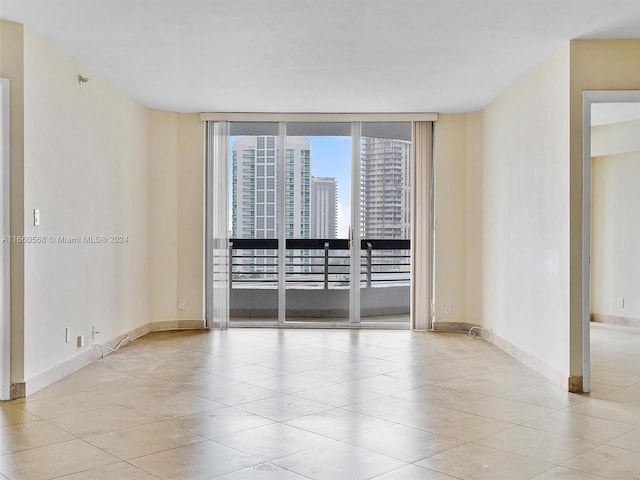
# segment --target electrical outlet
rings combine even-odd
[[[39,209],[34,209],[33,212],[33,218],[34,226],[39,226],[40,224],[40,213]]]
[[[618,297],[617,302],[617,307],[620,308],[624,308],[624,298],[622,297]]]
[[[180,310],[184,310],[186,307],[186,301],[183,299],[179,299],[178,302],[178,309]]]
[[[452,304],[447,304],[449,303],[445,304],[445,313],[447,314],[451,314],[452,312]]]

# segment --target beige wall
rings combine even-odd
[[[94,325],[100,333],[96,340],[107,340],[148,322],[148,123],[148,110],[26,28],[24,32],[24,219],[26,236],[47,237],[47,244],[26,244],[24,255],[24,278],[25,380],[35,376],[91,347],[91,329]],[[126,235],[126,242],[121,244],[64,244],[52,240],[58,236],[81,237],[85,235]],[[81,86],[77,80],[78,73],[89,76],[89,83]],[[33,226],[33,211],[40,209],[40,226]],[[87,346],[83,349],[77,346],[76,337],[85,335]],[[73,341],[65,344],[65,330],[68,326]]]
[[[480,182],[482,198],[470,198],[468,215],[478,215],[482,220],[475,237],[468,238],[467,256],[481,258],[482,265],[476,278],[470,278],[470,288],[482,289],[482,324],[503,341],[515,346],[548,376],[559,381],[567,379],[569,333],[567,320],[569,311],[568,297],[569,231],[568,225],[569,191],[568,141],[569,129],[569,49],[566,45],[524,77],[480,113],[480,144],[475,150],[477,157],[468,161],[481,163],[480,171],[474,168],[468,182]]]
[[[12,265],[12,338],[11,383],[38,387],[82,365],[95,349],[93,343],[104,343],[154,322],[168,322],[166,326],[179,326],[177,320],[204,320],[203,291],[203,194],[204,190],[203,125],[198,114],[180,114],[149,110],[26,28],[11,22],[0,22],[0,74],[11,79],[11,140],[12,234],[47,240],[43,243],[11,245]],[[116,244],[85,243],[84,236],[121,236],[125,242]],[[33,209],[40,210],[40,226],[33,226]],[[90,78],[89,84],[80,86],[77,81],[79,73]],[[77,336],[85,336],[86,347],[77,347]],[[185,299],[186,309],[178,310],[177,299]],[[71,342],[65,343],[65,328],[71,332]],[[91,339],[92,326],[101,333]]]
[[[640,320],[640,297],[637,292],[640,281],[640,251],[637,247],[640,243],[640,188],[640,120],[596,127],[592,128],[592,206],[591,217],[592,221],[591,252],[591,313],[600,316],[608,316]],[[624,307],[619,307],[616,300],[624,297]]]
[[[178,320],[204,320],[204,233],[204,125],[199,114],[179,114],[178,119],[178,246],[178,296],[186,301],[186,308],[178,314]]]
[[[465,181],[467,164],[467,114],[440,114],[434,128],[434,140],[435,212],[434,218],[435,228],[435,322],[469,322],[473,314],[466,309],[466,243],[467,239],[465,222],[467,207],[467,186]],[[445,313],[445,304],[452,304],[451,313]]]
[[[150,109],[149,140],[149,312],[149,320],[154,321],[163,321],[175,319],[177,315],[178,227],[177,201],[178,193],[178,141],[177,134],[178,114]]]
[[[203,123],[198,114],[181,114],[151,110],[149,143],[150,159],[150,191],[149,214],[150,222],[149,245],[149,298],[150,320],[154,322],[180,320],[204,320],[203,294],[204,290],[204,251],[203,247],[204,225],[203,199],[204,195],[204,142]],[[185,300],[185,310],[178,310],[179,299]]]
[[[590,90],[640,89],[640,40],[571,41],[525,76],[481,111],[467,114],[465,120],[440,117],[446,121],[436,126],[435,150],[436,174],[436,214],[439,218],[436,233],[436,317],[443,319],[442,307],[451,297],[464,298],[464,319],[452,314],[451,320],[481,325],[492,330],[487,334],[498,344],[549,377],[566,385],[567,376],[579,385],[582,374],[582,246],[582,91]],[[458,273],[456,258],[465,258],[464,276],[446,274],[449,268]],[[447,163],[460,156],[465,144],[465,166]],[[448,196],[466,197],[466,210]],[[455,193],[460,184],[466,184],[466,193]],[[617,138],[618,149],[627,148]],[[461,284],[465,285],[465,297],[460,292]],[[446,203],[451,202],[452,210],[447,212]],[[458,239],[460,235],[466,235],[466,243]]]
[[[640,38],[629,40],[576,40],[571,42],[570,79],[571,96],[570,101],[570,216],[571,220],[570,271],[571,286],[570,297],[570,323],[571,327],[570,362],[571,375],[582,376],[582,204],[583,200],[582,191],[583,160],[582,141],[582,92],[586,90],[640,90]]]
[[[23,29],[22,25],[12,22],[0,21],[0,76],[10,79],[10,137],[11,151],[10,155],[11,197],[11,236],[21,236],[24,232],[24,189],[24,102],[23,98],[24,80],[24,72]],[[24,250],[22,244],[13,244],[11,248],[11,270],[10,277],[11,299],[11,382],[22,382],[24,378],[24,278],[23,274],[24,256]]]

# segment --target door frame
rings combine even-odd
[[[590,392],[591,353],[590,340],[591,293],[591,270],[590,266],[591,254],[591,161],[591,105],[595,103],[640,103],[640,90],[589,90],[583,92],[583,198],[582,239],[582,368],[583,392]]]
[[[352,136],[360,133],[362,122],[437,122],[438,113],[345,113],[341,114],[323,113],[235,113],[211,112],[201,114],[201,121],[206,122],[276,122],[280,123],[299,122],[350,122],[358,127],[352,126]],[[228,318],[224,325],[217,325],[213,317],[214,308],[211,304],[213,300],[208,279],[213,276],[212,267],[212,250],[210,246],[209,234],[212,230],[212,216],[209,210],[212,209],[211,194],[213,188],[211,175],[206,175],[207,183],[205,205],[206,210],[205,217],[207,224],[205,228],[206,236],[205,269],[207,273],[205,283],[205,298],[206,324],[209,328],[217,326],[224,328],[228,327]],[[349,303],[349,318],[348,327],[358,327],[360,314],[360,289],[350,288]],[[278,318],[277,325],[285,325],[285,298],[281,291],[284,281],[284,269],[279,269],[278,290]],[[352,183],[356,183],[359,189],[359,162],[352,161]],[[430,221],[429,230],[433,236],[433,177],[431,177]],[[357,238],[352,238],[358,248],[351,249],[352,259],[350,277],[354,278],[353,263],[354,250],[360,250],[359,229],[352,229],[358,231]],[[411,299],[410,328],[414,329],[416,324],[414,317],[414,303]],[[352,142],[352,157],[359,154],[360,142]],[[434,264],[431,260],[429,266],[432,289],[433,283]],[[205,148],[205,166],[210,164],[209,152]],[[432,317],[426,320],[427,329],[431,327]],[[415,222],[415,205],[412,209],[412,222]],[[353,169],[357,167],[358,176],[353,176]],[[310,323],[308,327],[317,328],[318,324]],[[282,127],[279,131],[281,143],[283,135]],[[284,203],[279,201],[279,208],[284,209]],[[278,158],[279,163],[284,163],[284,158]],[[432,310],[430,297],[428,311]],[[411,296],[416,294],[411,287]],[[355,209],[353,200],[350,208]],[[281,176],[285,172],[280,168]],[[212,142],[209,137],[206,142]],[[283,244],[279,249],[285,249]],[[434,247],[431,241],[430,248]],[[284,150],[281,156],[285,156]]]
[[[10,375],[11,342],[10,307],[10,242],[3,240],[0,258],[0,285],[0,396],[0,400],[10,400]],[[1,137],[0,160],[0,182],[2,186],[2,191],[0,203],[0,208],[2,235],[6,239],[10,234],[10,79],[0,78],[0,133]]]

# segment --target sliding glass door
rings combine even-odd
[[[278,322],[278,274],[280,263],[278,252],[278,208],[279,200],[277,187],[278,153],[278,123],[246,123],[232,122],[228,141],[229,147],[229,186],[230,196],[229,209],[230,317],[231,321],[261,323]]]
[[[409,327],[411,271],[412,165],[411,122],[210,122],[227,124],[226,148],[212,153],[226,155],[228,204],[226,226],[228,234],[227,271],[217,276],[228,278],[228,308],[231,326],[281,324],[337,326],[361,325]]]
[[[284,170],[284,215],[283,236],[286,242],[285,252],[285,318],[287,322],[307,323],[311,322],[344,323],[349,321],[349,297],[351,284],[349,234],[352,194],[350,169],[352,152],[351,123],[314,123],[288,122],[286,126],[286,152]]]
[[[360,322],[367,323],[408,325],[410,317],[411,251],[412,185],[412,135],[410,122],[395,122],[391,123],[370,122],[362,124],[362,136],[360,146],[360,228],[361,236],[360,265]]]

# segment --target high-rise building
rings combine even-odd
[[[330,239],[334,239],[337,235],[337,181],[335,177],[311,177],[311,238]]]
[[[232,147],[232,237],[237,238],[277,238],[278,214],[278,136],[246,136],[234,141]],[[310,238],[310,181],[311,164],[310,141],[302,137],[288,137],[285,164],[285,238]]]
[[[381,138],[363,137],[361,153],[361,200],[362,205],[361,232],[362,238],[377,239],[410,239],[411,197],[411,142],[402,140]]]
[[[278,238],[278,160],[279,138],[275,136],[246,136],[234,141],[232,145],[232,238],[273,239]],[[287,137],[284,178],[285,210],[284,226],[285,230],[285,238],[310,238],[310,192],[311,166],[310,141],[302,137]],[[239,268],[244,272],[277,272],[276,261],[277,250],[242,250],[243,261],[237,262],[245,266]],[[292,267],[293,259],[287,258],[287,271],[298,271],[308,267]]]

